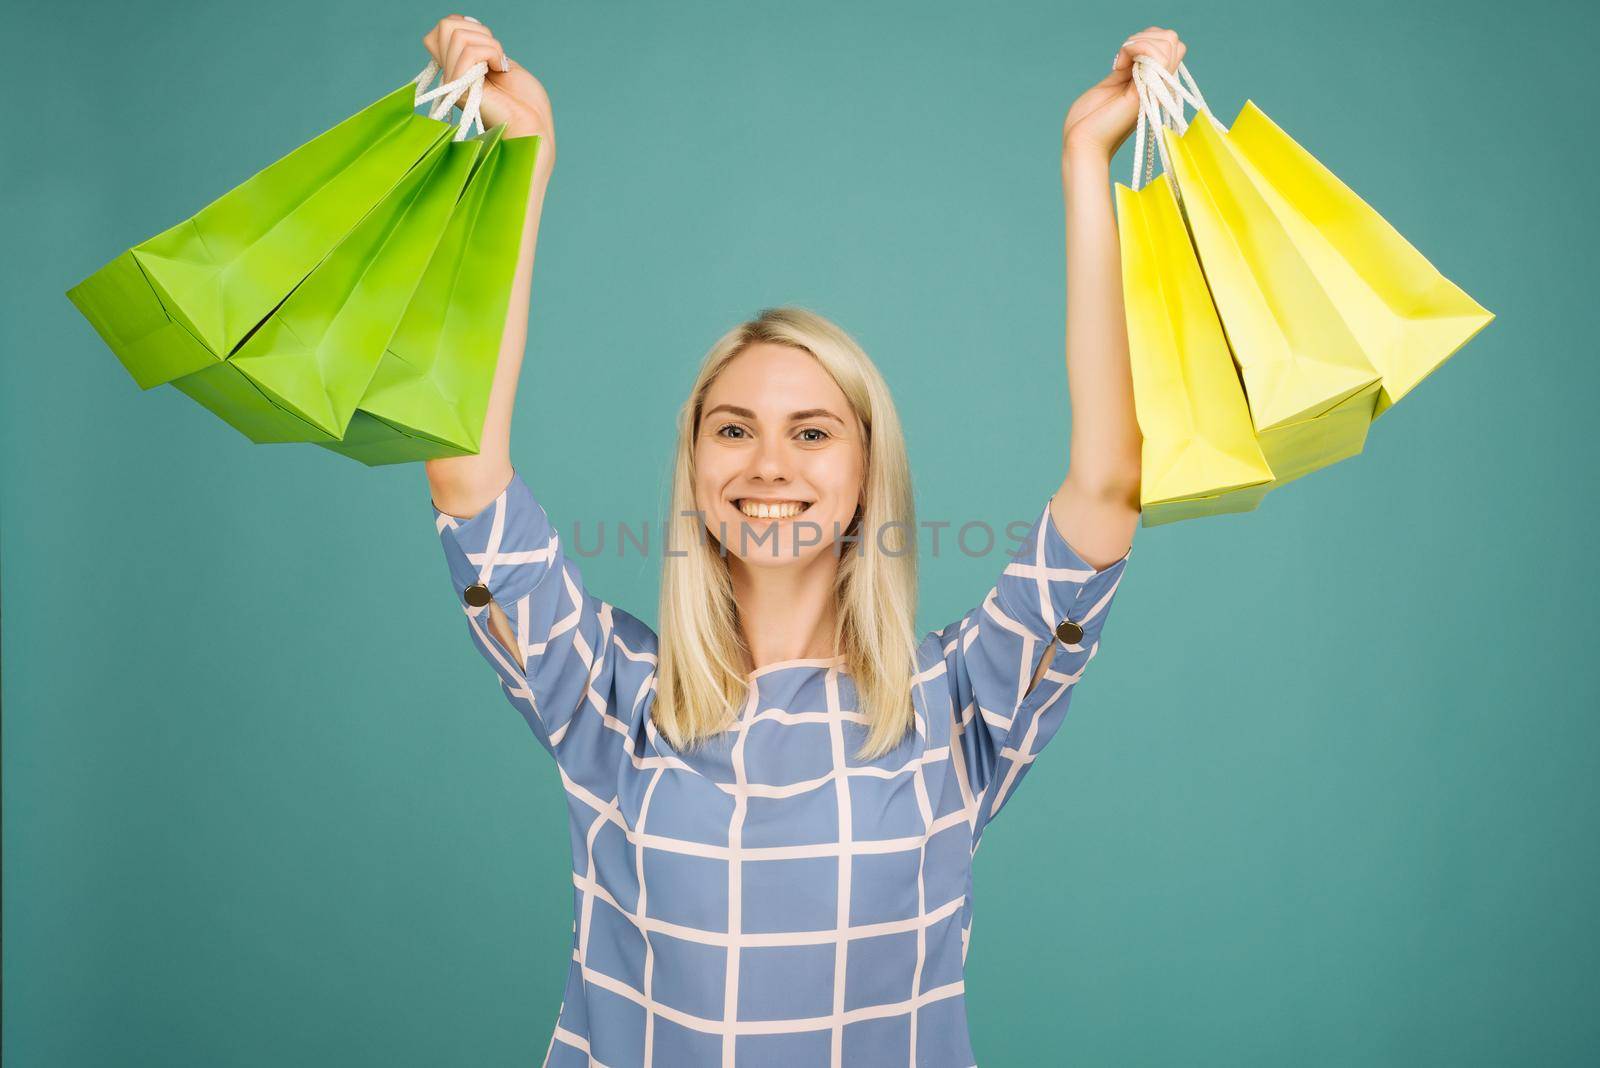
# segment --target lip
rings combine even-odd
[[[808,515],[809,509],[817,502],[800,498],[776,498],[743,497],[729,499],[729,504],[743,521],[759,523],[766,522],[790,522]],[[740,505],[747,502],[761,504],[797,503],[803,505],[801,511],[792,516],[772,517],[756,517],[745,514]]]

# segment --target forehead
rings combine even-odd
[[[852,417],[849,402],[838,385],[811,353],[790,346],[770,343],[759,343],[751,346],[725,365],[706,393],[703,411],[724,403],[750,409],[763,416],[781,417],[800,409],[827,408],[847,420]]]

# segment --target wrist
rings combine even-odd
[[[536,222],[542,211],[543,202],[546,198],[550,174],[548,170],[540,168],[536,165],[529,185],[528,198],[528,213],[530,218]]]
[[[1104,146],[1086,143],[1070,142],[1064,148],[1062,158],[1062,167],[1064,176],[1073,173],[1109,174],[1109,170],[1112,153]]]
[[[505,137],[522,137],[538,135],[542,124],[537,114],[525,104],[520,101],[514,101],[505,120]]]
[[[538,135],[535,118],[531,116],[518,116],[508,118],[505,124],[506,128],[504,136],[508,138],[517,138]]]

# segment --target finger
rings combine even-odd
[[[1146,32],[1142,32],[1137,34],[1131,35],[1126,43],[1130,43],[1136,41],[1144,41],[1159,44],[1165,44],[1170,43],[1166,37],[1160,33]]]
[[[1175,72],[1178,60],[1172,44],[1163,36],[1139,36],[1133,39],[1136,54],[1145,54],[1156,60],[1162,67],[1170,72]]]
[[[454,25],[477,21],[458,14],[451,14],[441,19],[431,27],[423,39],[425,45],[432,51],[441,52],[445,45],[445,35],[447,30]]]
[[[1166,69],[1175,73],[1186,52],[1186,46],[1174,30],[1158,27],[1151,27],[1134,36],[1166,43],[1169,49],[1163,64]]]
[[[464,71],[464,66],[461,61],[462,52],[473,43],[474,39],[472,35],[456,32],[451,35],[445,49],[446,61],[444,65],[444,79],[453,81],[461,76]]]
[[[434,62],[439,63],[442,68],[444,61],[445,35],[449,20],[444,18],[434,25],[422,39],[422,43],[429,53]]]
[[[1131,69],[1133,55],[1141,54],[1131,47],[1137,42],[1154,42],[1154,38],[1145,33],[1141,33],[1130,36],[1119,49],[1113,64],[1113,71],[1125,68]]]
[[[493,38],[493,33],[489,32],[488,34],[491,42],[498,51],[498,59],[492,58],[485,61],[491,71],[509,72],[510,68],[507,56],[502,46]],[[480,21],[470,16],[462,16],[469,22],[482,26]],[[484,26],[484,30],[488,32],[488,28]]]
[[[1113,73],[1120,70],[1127,70],[1131,72],[1133,58],[1140,53],[1136,47],[1140,39],[1131,37],[1118,51],[1112,66]]]
[[[438,25],[438,43],[442,64],[450,54],[452,42],[462,33],[473,34],[490,32],[481,23],[463,16],[453,15],[442,19]]]
[[[452,27],[456,29],[469,28],[492,33],[485,24],[472,16],[460,15],[451,15],[440,21],[442,26]]]
[[[1175,73],[1182,56],[1182,45],[1175,31],[1168,29],[1161,29],[1154,35],[1164,46],[1166,53],[1165,70]]]
[[[456,16],[452,16],[440,21],[438,28],[438,42],[441,64],[445,69],[446,76],[450,76],[451,68],[449,62],[451,48],[455,35],[467,24]]]
[[[509,58],[503,46],[487,27],[483,27],[483,36],[494,51],[495,55],[486,60],[490,71],[509,72],[511,68]]]
[[[1152,35],[1143,33],[1130,36],[1123,44],[1123,49],[1128,49],[1137,44],[1141,43],[1151,45],[1158,43],[1158,38]]]
[[[1159,27],[1151,26],[1129,35],[1128,41],[1140,40],[1140,39],[1156,41],[1166,40],[1166,34],[1171,31],[1166,31]]]
[[[447,55],[462,41],[477,41],[486,42],[498,48],[500,43],[490,33],[480,28],[471,26],[453,30],[444,46]]]
[[[1148,56],[1164,64],[1168,57],[1164,44],[1148,38],[1134,38],[1124,43],[1119,53],[1119,58],[1125,59],[1127,65],[1131,67],[1133,59],[1140,55]]]
[[[461,76],[474,63],[482,57],[465,60],[464,56],[470,50],[487,50],[497,58],[501,51],[499,45],[488,34],[457,31],[451,37],[447,47],[445,68],[448,79],[453,80]]]
[[[482,62],[491,69],[501,56],[498,46],[470,40],[466,40],[462,45],[456,59],[458,71],[464,73],[477,63]]]

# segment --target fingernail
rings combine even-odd
[[[502,54],[500,61],[500,70],[503,72],[509,72],[509,62],[508,57]]]
[[[477,18],[470,16],[462,16],[465,20],[480,24],[483,24]]]

